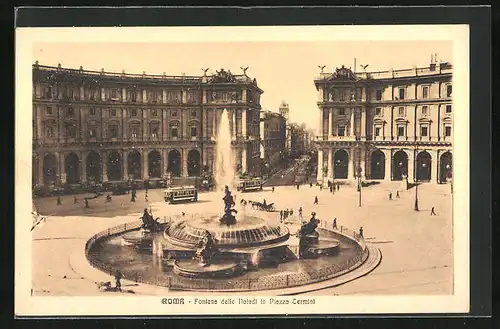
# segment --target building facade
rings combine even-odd
[[[260,131],[261,135],[260,139],[261,145],[260,155],[265,167],[270,170],[281,167],[282,163],[285,158],[286,128],[286,120],[281,114],[269,111],[261,111],[260,125],[261,123]]]
[[[433,62],[428,67],[380,72],[368,72],[356,73],[343,66],[332,73],[322,72],[319,78],[314,81],[318,92],[318,107],[320,111],[320,135],[315,137],[318,154],[317,182],[324,184],[328,181],[345,179],[350,180],[359,176],[367,180],[389,180],[428,181],[445,183],[451,180],[452,166],[452,128],[453,116],[452,93],[452,65],[448,63],[439,63]]]
[[[257,81],[244,74],[236,75],[222,69],[211,75],[195,76],[178,76],[114,73],[62,68],[42,66],[36,62],[33,66],[33,186],[76,184],[91,182],[102,182],[161,179],[168,173],[174,177],[197,177],[214,169],[215,161],[215,144],[219,122],[224,109],[229,113],[233,146],[236,152],[237,171],[258,175],[260,156],[259,138],[260,96],[263,92],[257,85]]]
[[[307,140],[308,138],[306,129],[304,125],[300,125],[295,123],[291,123],[289,131],[290,131],[290,157],[295,158],[304,154],[307,152]]]

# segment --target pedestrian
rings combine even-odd
[[[60,205],[62,205],[61,199],[59,195],[57,198],[57,203],[58,207]]]
[[[333,229],[336,230],[338,229],[337,224],[337,218],[334,218],[333,223]]]
[[[283,220],[284,214],[283,210],[280,210],[280,219],[281,223]]]
[[[311,189],[313,185],[311,181],[309,185],[310,185],[310,187]]]
[[[84,199],[85,203],[85,208],[90,208],[89,205],[88,199],[86,198]]]
[[[340,188],[340,184],[337,184],[337,190],[338,192]]]
[[[334,186],[330,185],[330,193],[333,193],[333,187]]]
[[[290,209],[290,216],[293,216],[293,209]]]
[[[389,193],[389,200],[393,200],[392,197],[392,193]]]
[[[302,218],[302,211],[303,211],[301,206],[300,208],[299,206],[299,217]]]
[[[301,189],[300,188],[300,184],[298,182],[297,186],[297,190]]]
[[[136,194],[135,190],[132,190],[131,195],[131,202],[135,202],[136,200],[135,201],[136,195]]]
[[[322,183],[321,185],[320,183],[320,191],[322,191],[323,187]]]
[[[145,201],[148,202],[148,193],[146,189],[145,197]]]
[[[399,191],[400,190],[397,190],[396,197],[396,198],[400,198]]]
[[[121,280],[123,276],[122,274],[118,269],[115,274],[115,284],[116,288],[118,291],[122,292],[121,287]]]
[[[182,216],[185,216],[185,212],[182,212]]]
[[[74,200],[74,204],[79,204],[77,197],[75,195]]]
[[[318,198],[316,195],[314,199],[314,204],[316,204],[317,206],[318,202]]]
[[[432,206],[430,215],[433,216],[434,215],[435,216],[436,215],[435,210],[434,206],[433,208]]]
[[[359,232],[359,236],[362,237],[363,237],[363,227],[360,227]]]
[[[275,186],[272,186],[272,191],[274,194],[275,188]]]

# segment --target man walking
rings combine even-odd
[[[145,202],[148,202],[148,193],[146,189],[145,196]]]
[[[318,198],[316,195],[314,199],[314,204],[317,205],[318,203]]]
[[[273,187],[272,185],[272,191],[274,194],[275,189],[274,185]]]
[[[433,206],[431,209],[431,211],[430,215],[432,216],[436,216],[435,209]]]
[[[396,198],[400,198],[399,191],[400,190],[397,190],[396,197]]]
[[[333,230],[338,230],[337,223],[337,218],[334,218],[333,223]]]
[[[302,211],[303,211],[301,206],[300,208],[299,206],[299,217],[302,218]]]
[[[121,287],[121,280],[123,276],[122,275],[120,271],[118,269],[115,274],[115,281],[116,289],[121,292],[122,292]]]
[[[362,237],[363,237],[363,227],[360,227],[359,232],[359,236]]]
[[[389,200],[393,200],[392,197],[392,193],[389,193]]]

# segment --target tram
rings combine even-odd
[[[238,182],[237,186],[237,190],[241,192],[256,191],[262,191],[263,189],[263,180],[260,178],[249,178],[247,179],[242,179]]]
[[[198,201],[198,189],[193,186],[183,186],[179,187],[173,187],[169,188],[164,191],[164,198],[165,202],[171,203],[190,202],[194,202]]]

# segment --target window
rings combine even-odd
[[[52,109],[52,107],[47,107],[46,110],[46,114],[48,115],[52,115],[53,114]]]
[[[195,126],[191,126],[191,137],[196,137],[197,135],[197,127]]]
[[[94,108],[90,108],[90,114],[91,116],[95,116],[96,114],[96,109]]]
[[[171,136],[175,138],[179,137],[178,136],[178,128],[176,127],[172,127],[171,130]]]
[[[195,110],[191,110],[191,117],[195,118],[197,115],[197,111]]]
[[[72,87],[68,87],[68,97],[69,99],[73,99],[74,97],[74,91]]]
[[[378,136],[376,137],[380,136],[381,128],[379,127],[375,127],[375,136]]]
[[[450,137],[451,135],[451,126],[446,126],[445,129],[445,136]]]
[[[345,93],[343,89],[341,89],[339,90],[340,96],[340,100],[343,101],[345,100]]]
[[[381,116],[382,114],[382,108],[376,108],[375,111],[375,115],[377,116]]]
[[[91,89],[90,92],[90,100],[95,100],[96,96],[96,91],[95,89]]]
[[[428,126],[421,126],[420,131],[420,135],[423,137],[427,137],[428,135]]]
[[[52,97],[52,87],[50,86],[46,88],[45,91],[45,96],[47,99],[51,99]]]
[[[131,98],[131,102],[136,102],[137,100],[137,93],[134,91],[133,90],[130,94]]]
[[[405,98],[405,89],[403,88],[399,88],[399,98],[400,100],[404,100]]]
[[[159,130],[157,126],[155,126],[151,128],[151,137],[156,138],[158,137],[158,130]]]
[[[157,109],[152,109],[151,113],[152,111],[152,116],[157,116],[158,114],[158,113]]]
[[[398,128],[397,132],[399,137],[404,137],[405,135],[405,127],[403,126],[398,126]]]
[[[427,86],[423,86],[422,89],[422,96],[425,100],[426,99],[429,97],[429,87]]]
[[[345,109],[344,108],[340,108],[339,111],[339,115],[345,115]]]
[[[114,99],[118,98],[117,95],[117,91],[116,89],[112,89],[111,94],[111,98]]]
[[[452,111],[452,106],[450,105],[446,105],[445,112],[446,113],[451,113]]]
[[[171,113],[172,118],[173,117],[177,117],[178,113],[177,114],[177,110],[173,110]]]
[[[398,110],[398,115],[400,116],[404,116],[405,114],[405,108],[403,107],[399,107]]]
[[[88,134],[89,138],[93,138],[97,137],[97,132],[96,128],[92,127],[90,129],[89,127]]]
[[[55,134],[54,133],[54,128],[52,127],[48,127],[47,130],[47,137],[49,138],[53,138]]]
[[[110,125],[109,128],[109,137],[112,138],[118,138],[118,126],[116,125]]]
[[[73,116],[74,114],[74,109],[72,108],[68,108],[67,111],[67,115],[69,116]]]
[[[111,117],[112,116],[116,116],[116,109],[111,109],[110,112]]]
[[[132,109],[131,112],[131,116],[135,116],[133,117],[137,116],[137,109]]]
[[[421,110],[421,114],[425,116],[426,115],[428,115],[428,106],[422,106]]]
[[[446,87],[446,91],[447,97],[451,97],[452,95],[452,85],[447,85]]]
[[[130,137],[131,136],[133,138],[137,138],[137,133],[138,129],[134,127],[132,127],[130,131],[131,131]]]
[[[74,125],[68,125],[66,128],[66,137],[69,138],[75,138],[76,134],[76,130]]]
[[[339,126],[338,129],[338,136],[345,136],[345,127],[343,126]]]
[[[382,90],[377,90],[376,93],[376,100],[382,100]]]

